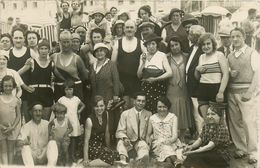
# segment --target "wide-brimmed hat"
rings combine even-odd
[[[229,28],[223,28],[223,27],[219,30],[218,35],[221,37],[230,37],[230,35],[231,29]]]
[[[108,46],[106,44],[102,43],[99,43],[95,44],[94,49],[94,53],[97,49],[101,48],[104,48],[108,50],[109,50]]]
[[[92,11],[91,15],[92,17],[96,14],[98,13],[102,15],[104,18],[105,16],[105,10],[102,8],[97,8],[93,11]]]
[[[9,59],[9,52],[4,50],[0,50],[0,56],[4,56],[8,61]]]
[[[183,10],[176,8],[175,8],[171,9],[171,10],[168,17],[169,19],[170,21],[171,19],[171,17],[173,13],[178,12],[182,15],[185,13]]]
[[[138,27],[141,29],[145,27],[149,27],[154,28],[155,27],[154,23],[147,21],[146,22],[142,22]]]
[[[153,41],[160,42],[163,38],[159,36],[154,33],[150,34],[146,37],[146,38],[144,42],[145,47],[147,43]]]
[[[198,19],[191,14],[185,14],[182,19],[181,21],[183,22],[181,24],[184,26],[191,23],[191,24],[196,25],[199,23]]]

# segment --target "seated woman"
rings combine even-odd
[[[154,155],[156,160],[160,162],[167,162],[173,166],[177,166],[177,152],[178,147],[181,147],[182,145],[178,138],[178,123],[177,118],[174,114],[169,112],[170,106],[171,108],[171,103],[167,97],[160,97],[157,102],[157,113],[152,115],[149,121],[147,134],[146,139],[147,143],[152,147],[152,151]]]
[[[202,132],[200,136],[193,144],[186,147],[183,154],[187,156],[187,158],[184,162],[184,166],[187,168],[193,167],[194,168],[227,168],[229,165],[228,160],[229,162],[230,156],[227,150],[230,143],[230,137],[227,128],[223,124],[223,112],[225,108],[225,104],[215,103],[211,102],[207,112],[206,124],[204,126]]]
[[[110,144],[110,139],[108,122],[108,117],[103,97],[99,96],[95,96],[93,104],[94,108],[94,112],[87,118],[85,126],[85,132],[84,153],[84,158],[83,165],[86,166],[108,166],[112,165],[115,160],[119,160],[119,154],[108,147]]]

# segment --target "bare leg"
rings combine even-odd
[[[65,166],[69,166],[70,165],[69,158],[69,149],[68,151],[69,147],[69,143],[65,142],[63,142],[62,145],[62,149],[64,153],[65,159],[66,160],[62,163],[65,163]]]
[[[7,149],[8,151],[7,146],[7,140],[1,140],[0,143],[0,150],[1,160],[1,164],[6,165],[8,165],[8,153]]]
[[[14,155],[15,145],[15,141],[13,140],[9,140],[7,141],[8,153],[8,162],[11,166],[12,165],[14,160],[13,161]]]

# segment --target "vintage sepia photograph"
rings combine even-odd
[[[260,168],[260,141],[260,0],[0,0],[0,168],[29,168],[33,167],[46,168],[65,167],[86,168],[106,167],[117,168]]]

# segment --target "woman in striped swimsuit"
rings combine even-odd
[[[195,77],[200,81],[199,88],[199,94],[198,98],[199,106],[199,111],[203,118],[205,119],[206,118],[206,114],[208,107],[209,101],[216,102],[224,102],[225,100],[225,90],[228,82],[229,72],[228,64],[227,60],[224,55],[220,52],[216,51],[217,44],[214,35],[210,33],[205,33],[200,37],[199,41],[199,45],[204,53],[200,56],[198,65],[196,68],[195,73]]]

